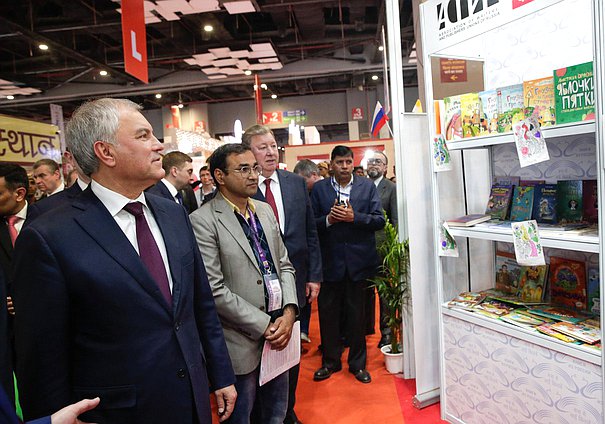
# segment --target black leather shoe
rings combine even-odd
[[[351,372],[359,382],[364,383],[370,383],[371,381],[371,377],[368,371],[364,369],[360,370],[354,371],[351,371]]]
[[[391,344],[391,336],[390,334],[386,334],[382,336],[378,344],[378,348],[382,348],[384,346]]]
[[[313,377],[314,381],[321,381],[327,379],[335,372],[339,371],[341,370],[335,370],[325,367],[321,367],[315,372]]]

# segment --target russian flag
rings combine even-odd
[[[378,137],[378,134],[381,129],[388,121],[388,117],[379,101],[378,101],[374,112],[371,129],[371,132],[374,137]]]

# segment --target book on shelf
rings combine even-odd
[[[547,303],[543,301],[534,301],[536,302],[525,300],[525,301],[518,295],[514,294],[507,294],[503,292],[496,289],[489,289],[481,292],[481,293],[485,293],[488,298],[509,304],[517,306],[530,306],[541,305]]]
[[[505,295],[510,295],[517,297],[519,290],[519,280],[521,273],[521,267],[516,260],[514,254],[508,252],[498,251],[497,250],[495,260],[496,271],[495,282],[495,289],[499,292]],[[490,293],[490,297],[493,297]]]
[[[443,98],[444,108],[444,133],[446,140],[451,141],[462,139],[461,101],[461,96],[452,96]]]
[[[555,115],[554,84],[553,76],[523,82],[524,100],[524,118],[535,117],[542,128],[554,125],[556,124]]]
[[[484,300],[486,296],[485,294],[478,292],[463,292],[458,295],[453,299],[447,303],[447,307],[450,308],[468,310],[472,310],[472,307],[478,304]]]
[[[551,328],[551,324],[546,323],[536,326],[535,329],[544,334],[560,340],[567,343],[578,344],[582,344],[579,340],[556,331]]]
[[[574,323],[578,323],[594,316],[577,310],[554,305],[545,305],[543,306],[534,306],[527,309],[530,314],[551,319],[557,321],[562,321]]]
[[[506,220],[508,216],[513,190],[513,186],[505,186],[494,184],[491,188],[489,199],[485,213],[495,219]]]
[[[534,186],[525,186],[517,185],[514,189],[511,206],[510,219],[512,221],[523,221],[531,219],[534,199]]]
[[[583,213],[583,205],[582,184],[582,180],[561,180],[557,182],[557,216],[558,222],[563,224],[582,221]]]
[[[587,309],[590,313],[600,314],[600,286],[599,269],[597,265],[588,266],[587,279]]]
[[[487,299],[482,302],[477,304],[472,307],[472,310],[477,313],[491,318],[497,319],[502,316],[510,313],[514,308],[502,302],[495,300],[491,299]]]
[[[481,214],[469,214],[471,215],[466,215],[445,221],[451,227],[468,227],[473,226],[479,223],[487,221],[491,219],[491,215]]]
[[[509,186],[516,186],[520,185],[520,177],[518,176],[513,176],[502,175],[498,176],[494,176],[492,181],[492,185]]]
[[[446,128],[445,127],[444,123],[445,113],[445,108],[443,100],[434,100],[435,125],[435,134],[443,134],[442,129]]]
[[[481,107],[480,135],[485,135],[498,132],[498,96],[496,90],[488,90],[478,93],[479,96]]]
[[[545,180],[520,180],[518,185],[523,186],[530,187],[528,186],[535,187],[545,183]]]
[[[557,184],[538,184],[534,190],[534,204],[532,210],[532,218],[541,224],[545,223],[549,224],[553,224],[557,222],[557,216],[556,212],[557,202]]]
[[[579,310],[585,310],[587,305],[586,280],[586,267],[585,262],[566,258],[562,258],[551,256],[550,261],[549,283],[550,287],[550,299],[553,304],[559,305]]]
[[[514,325],[519,326],[523,328],[532,328],[538,325],[541,325],[545,323],[545,321],[536,317],[534,317],[529,314],[524,314],[519,311],[521,310],[514,310],[509,313],[500,317],[501,320]]]
[[[554,87],[555,111],[557,124],[561,124],[577,122],[594,119],[595,113],[593,63],[591,62],[580,64],[554,70]]]
[[[597,182],[596,180],[582,180],[582,190],[583,216],[583,220],[589,223],[598,223],[598,205]]]
[[[517,84],[497,89],[498,101],[498,133],[511,132],[512,130],[512,125],[524,119],[524,113],[523,84]]]
[[[461,117],[462,123],[462,134],[463,138],[469,138],[478,136],[480,132],[481,105],[478,93],[467,93],[460,96]]]
[[[575,324],[567,322],[558,322],[550,325],[550,328],[556,331],[586,343],[591,344],[601,341],[601,333],[600,329],[586,324],[585,322]]]
[[[537,304],[543,302],[546,290],[547,280],[548,266],[545,265],[541,266],[522,266],[521,269],[519,279],[519,289],[518,296],[523,304]]]

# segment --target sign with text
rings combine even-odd
[[[282,112],[277,111],[275,112],[263,112],[263,124],[267,125],[270,124],[279,124],[283,123],[282,114]]]
[[[122,0],[121,4],[122,14],[121,18],[122,24],[122,31],[125,71],[142,81],[148,83],[147,49],[146,46],[146,32],[144,14],[143,0]]]
[[[467,81],[467,64],[466,60],[462,59],[456,59],[440,58],[440,69],[441,81],[442,83],[465,82]]]
[[[61,164],[62,155],[57,126],[9,117],[0,115],[0,161],[7,162],[13,162],[23,164],[32,164],[42,158],[50,158]]]
[[[306,111],[307,110],[302,109],[300,110],[293,110],[285,111],[282,113],[283,117],[283,122],[285,123],[296,122],[303,122],[307,120]]]
[[[66,150],[64,119],[63,110],[62,106],[55,104],[50,104],[51,123],[59,128],[59,133],[61,152],[65,152]]]
[[[352,108],[352,120],[362,120],[364,119],[363,114],[363,108],[359,107],[354,107],[356,108]]]

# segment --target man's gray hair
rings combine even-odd
[[[269,134],[273,135],[272,131],[269,127],[262,125],[257,125],[251,126],[253,127],[248,128],[242,136],[242,143],[249,148],[251,144],[251,140],[253,136]]]
[[[310,177],[314,173],[319,175],[319,169],[316,163],[308,159],[301,159],[296,165],[293,171],[296,174],[306,177]]]
[[[66,144],[85,175],[89,176],[99,169],[99,161],[94,152],[94,142],[103,141],[117,146],[117,134],[120,118],[120,110],[129,109],[138,111],[143,108],[130,100],[124,99],[103,98],[84,103],[76,109],[66,126]]]

